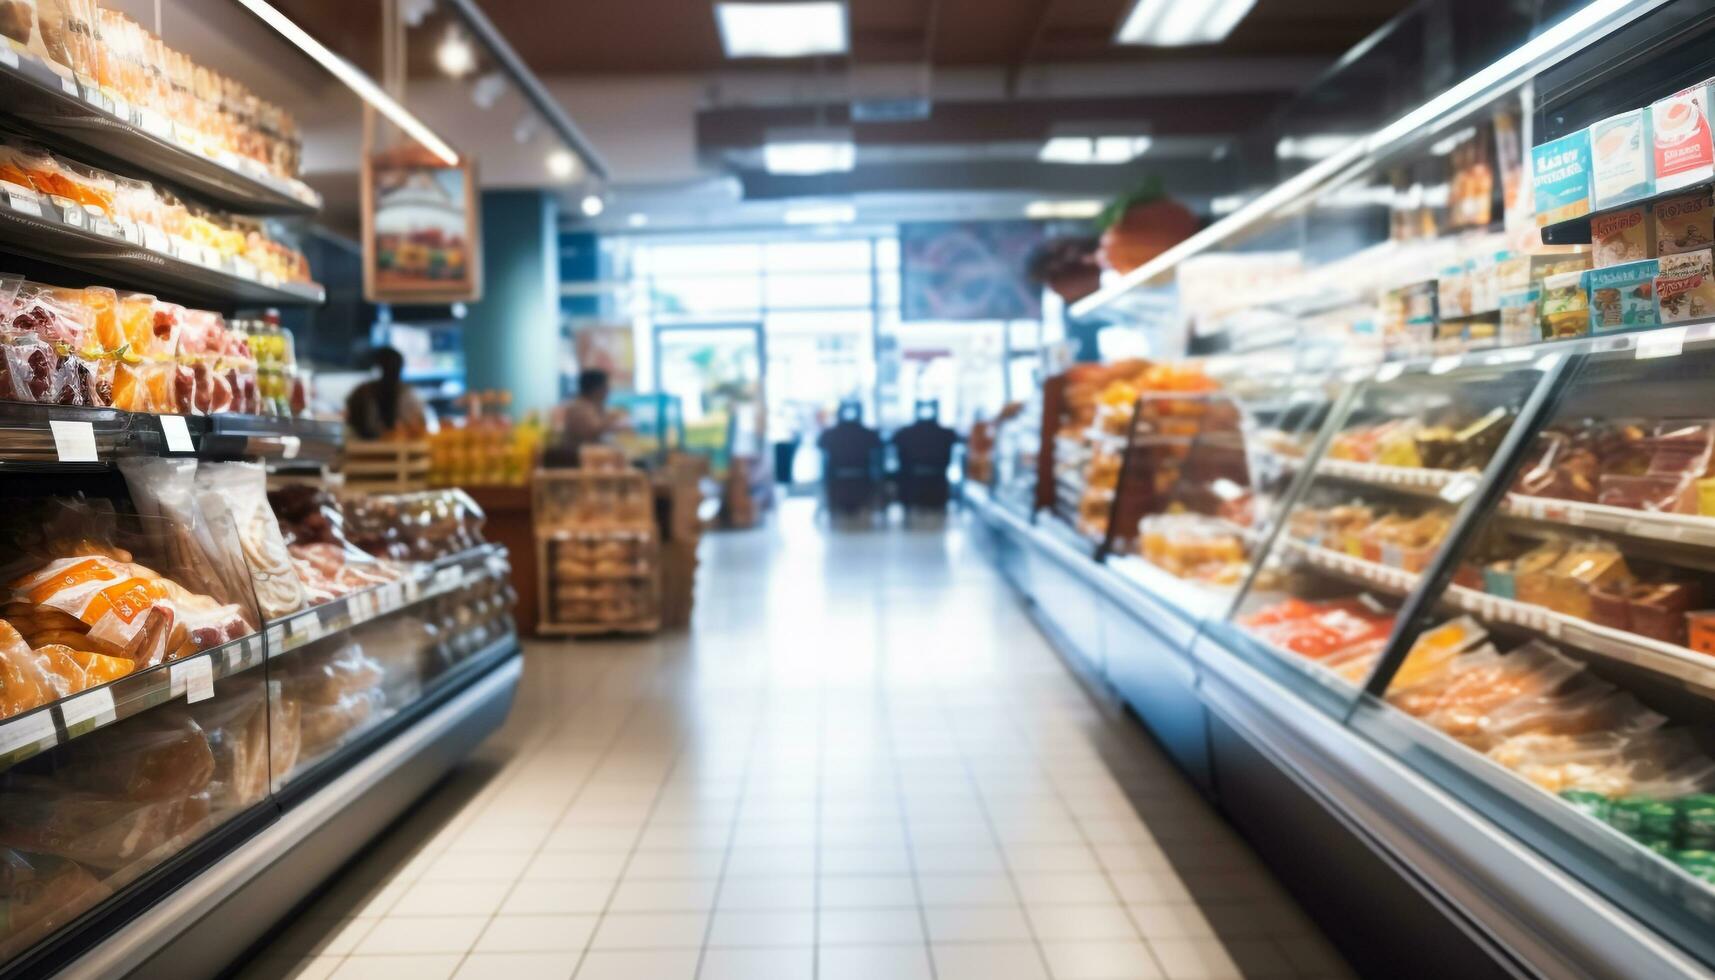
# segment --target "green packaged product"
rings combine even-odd
[[[1560,792],[1561,798],[1573,808],[1598,821],[1610,822],[1610,799],[1603,794],[1594,791],[1573,789]]]
[[[1702,793],[1689,795],[1678,800],[1676,805],[1678,810],[1680,843],[1682,847],[1696,851],[1715,851],[1715,794]]]
[[[1646,797],[1626,797],[1614,801],[1610,807],[1609,824],[1618,830],[1646,845],[1664,844],[1670,846],[1675,842],[1678,817],[1678,811],[1673,803]]]

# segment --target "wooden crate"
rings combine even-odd
[[[538,470],[532,489],[538,575],[538,634],[573,636],[656,632],[660,627],[661,595],[660,539],[653,516],[653,492],[646,475],[633,471]],[[557,548],[587,548],[589,569],[566,575],[556,552]],[[617,602],[635,603],[637,616],[609,620],[596,614],[601,606]],[[604,513],[597,504],[604,499],[626,500],[626,508]],[[598,594],[567,598],[569,590]],[[581,615],[567,607],[586,606]]]
[[[428,477],[431,466],[430,445],[427,440],[390,440],[370,441],[352,440],[345,444],[342,471],[346,488],[354,492],[379,493],[402,493],[428,489]]]

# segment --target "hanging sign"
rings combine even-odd
[[[476,301],[481,294],[481,244],[474,159],[452,166],[414,145],[373,154],[365,158],[362,175],[362,205],[366,299],[378,303],[447,303]]]

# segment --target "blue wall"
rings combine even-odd
[[[495,190],[482,193],[483,299],[471,305],[463,327],[467,364],[467,385],[470,390],[503,389],[512,391],[514,413],[546,408],[558,401],[560,350],[560,277],[557,228],[558,205],[548,193],[531,190]]]

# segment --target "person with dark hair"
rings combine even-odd
[[[413,437],[419,437],[429,432],[430,418],[427,409],[413,388],[403,382],[404,357],[398,350],[391,347],[379,347],[371,350],[364,360],[364,366],[378,370],[378,377],[359,385],[348,397],[346,407],[347,423],[357,436],[364,439],[379,439],[399,430]]]
[[[622,413],[610,411],[607,406],[610,384],[608,372],[598,369],[581,370],[577,379],[577,395],[556,408],[553,419],[551,442],[545,456],[545,464],[551,466],[576,466],[579,451],[583,445],[603,443],[612,433],[624,429],[626,421]]]

